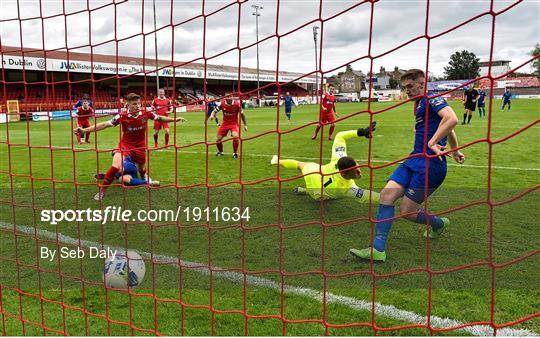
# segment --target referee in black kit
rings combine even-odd
[[[462,125],[469,124],[471,120],[473,112],[475,111],[476,107],[477,99],[479,95],[479,92],[475,89],[473,84],[471,84],[468,89],[465,90],[463,95],[463,99],[465,111],[463,115],[463,120]]]

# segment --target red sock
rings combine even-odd
[[[115,177],[115,175],[119,170],[118,168],[111,166],[107,171],[105,175],[105,177],[102,184],[103,189],[105,189],[114,181]]]
[[[328,138],[331,138],[334,130],[335,129],[335,125],[331,125],[329,129],[329,133]]]
[[[312,137],[313,139],[317,137],[315,136],[317,136],[319,131],[320,131],[321,127],[320,123],[319,125],[317,125],[314,135]]]
[[[85,141],[88,142],[89,142],[89,139],[90,133],[86,133],[85,136]]]
[[[157,145],[158,141],[158,134],[154,134],[153,136],[155,144]]]
[[[81,134],[79,133],[77,133],[77,137],[78,143],[81,143]]]
[[[169,143],[169,134],[165,134],[165,145],[166,147]]]
[[[239,140],[236,138],[234,138],[233,141],[233,152],[236,153],[237,153],[238,148],[239,144]]]
[[[147,173],[146,168],[142,168],[139,170],[139,174],[140,174],[142,179],[145,179],[146,171]]]
[[[223,143],[221,142],[217,142],[219,143],[216,143],[217,148],[219,152],[223,152]]]

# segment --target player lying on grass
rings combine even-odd
[[[359,188],[353,180],[361,178],[361,172],[356,161],[347,155],[347,140],[354,137],[362,137],[371,138],[372,133],[375,129],[377,123],[373,122],[370,127],[355,130],[343,131],[336,134],[335,139],[333,143],[331,161],[327,164],[322,166],[313,162],[302,162],[291,159],[286,159],[278,160],[278,156],[274,155],[270,164],[278,164],[285,168],[294,169],[299,169],[304,176],[306,188],[300,187],[295,188],[295,193],[300,194],[307,194],[312,198],[316,200],[325,199],[335,199],[347,197],[353,198],[361,203],[369,203],[370,199],[372,203],[379,203],[379,193]]]
[[[386,260],[385,246],[393,223],[395,201],[403,197],[400,206],[400,212],[407,220],[417,223],[431,226],[429,233],[430,238],[437,238],[450,223],[448,219],[426,214],[424,210],[419,208],[425,197],[431,195],[444,181],[447,171],[446,156],[435,156],[427,159],[423,156],[424,152],[428,155],[438,155],[444,152],[448,138],[451,148],[458,148],[458,139],[453,129],[459,121],[456,114],[442,97],[430,99],[420,96],[424,93],[425,75],[422,70],[412,69],[401,76],[401,84],[409,97],[416,97],[415,112],[416,123],[415,128],[415,141],[412,156],[398,166],[388,180],[386,185],[380,194],[380,202],[376,219],[376,231],[372,246],[361,250],[351,249],[350,253],[357,258],[382,262]],[[461,165],[464,161],[464,155],[457,150],[450,154]],[[424,236],[429,235],[426,229]]]
[[[232,94],[227,94],[220,104],[211,114],[209,118],[211,120],[215,120],[217,112],[221,110],[223,113],[223,118],[221,126],[218,128],[216,140],[217,151],[216,156],[223,156],[223,145],[222,140],[228,133],[230,131],[233,138],[233,159],[237,159],[238,155],[237,153],[239,145],[239,126],[238,115],[240,115],[244,126],[244,130],[247,131],[247,124],[245,116],[239,101],[233,100]]]
[[[131,93],[126,96],[126,110],[116,115],[109,121],[98,123],[86,128],[77,127],[74,131],[77,134],[92,132],[97,132],[114,126],[121,125],[122,129],[121,138],[118,147],[115,152],[111,166],[106,173],[101,186],[98,192],[94,197],[95,200],[100,200],[104,197],[106,190],[115,178],[116,174],[119,172],[123,162],[123,158],[130,156],[137,167],[141,177],[146,178],[146,152],[148,147],[147,142],[147,131],[148,119],[165,122],[182,122],[186,120],[182,117],[172,118],[165,116],[160,116],[141,108],[141,103],[140,96],[134,93]]]
[[[137,166],[130,155],[124,158],[121,168],[115,175],[115,178],[119,180],[123,184],[128,186],[149,185],[156,187],[160,185],[160,182],[156,180],[152,180],[143,178],[139,178],[138,174],[138,170]],[[105,177],[104,173],[95,174],[95,178],[102,181]]]

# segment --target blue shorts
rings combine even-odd
[[[207,117],[210,117],[213,111],[207,111]]]
[[[292,106],[290,107],[285,106],[285,112],[286,114],[290,114],[292,110]]]
[[[485,103],[478,103],[478,108],[484,108],[485,107]]]
[[[115,174],[117,178],[123,175],[129,175],[133,177],[134,178],[138,178],[138,171],[137,167],[133,161],[130,156],[124,158],[123,164],[119,171]]]
[[[405,196],[420,204],[424,201],[426,195],[425,168],[425,158],[421,157],[415,157],[407,160],[399,165],[397,169],[392,174],[389,179],[395,181],[406,189]],[[431,195],[444,181],[447,172],[446,159],[440,160],[437,158],[428,160],[428,173],[427,196]]]

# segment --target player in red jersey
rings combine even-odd
[[[329,132],[328,136],[328,140],[331,140],[335,127],[335,116],[337,116],[337,113],[335,109],[335,103],[336,99],[334,95],[334,86],[330,85],[328,88],[328,92],[324,94],[321,100],[321,105],[320,109],[319,122],[313,135],[312,136],[312,140],[316,139],[317,136],[323,124],[330,124]]]
[[[106,190],[115,178],[116,173],[122,171],[123,158],[129,156],[138,168],[141,177],[146,177],[146,170],[145,165],[146,161],[147,139],[147,129],[148,119],[165,122],[182,122],[186,120],[181,117],[171,118],[167,116],[161,116],[141,108],[140,96],[134,93],[131,93],[126,96],[126,110],[116,115],[109,121],[103,122],[84,128],[78,127],[73,131],[77,134],[92,132],[97,132],[114,126],[121,125],[122,129],[121,138],[118,147],[115,152],[111,166],[106,173],[103,182],[99,191],[94,197],[95,201],[103,199]]]
[[[89,104],[89,100],[82,100],[82,106],[77,107],[76,117],[77,119],[77,126],[82,128],[86,128],[90,127],[89,119],[95,116],[94,110]],[[84,134],[85,138],[82,142],[82,134],[77,134],[78,144],[89,143],[89,138],[90,134],[89,132]]]
[[[166,97],[164,89],[158,89],[158,97],[154,98],[152,105],[155,111],[155,114],[159,116],[168,116],[169,113],[173,112],[173,105],[172,100]],[[158,121],[160,120],[154,120],[154,136],[153,134],[154,141],[154,147],[158,149],[158,135],[161,128],[163,128],[165,133],[165,147],[167,147],[169,142],[169,131],[170,131],[168,122]]]
[[[220,106],[213,111],[209,119],[213,121],[216,117],[216,114],[220,109],[223,113],[223,120],[217,132],[216,144],[218,151],[215,156],[223,156],[223,145],[222,140],[227,134],[230,129],[233,140],[233,158],[235,159],[239,158],[237,152],[239,144],[239,128],[238,115],[240,115],[244,126],[244,130],[247,131],[247,122],[240,103],[241,102],[233,100],[232,95],[226,95],[224,99],[221,102]]]

